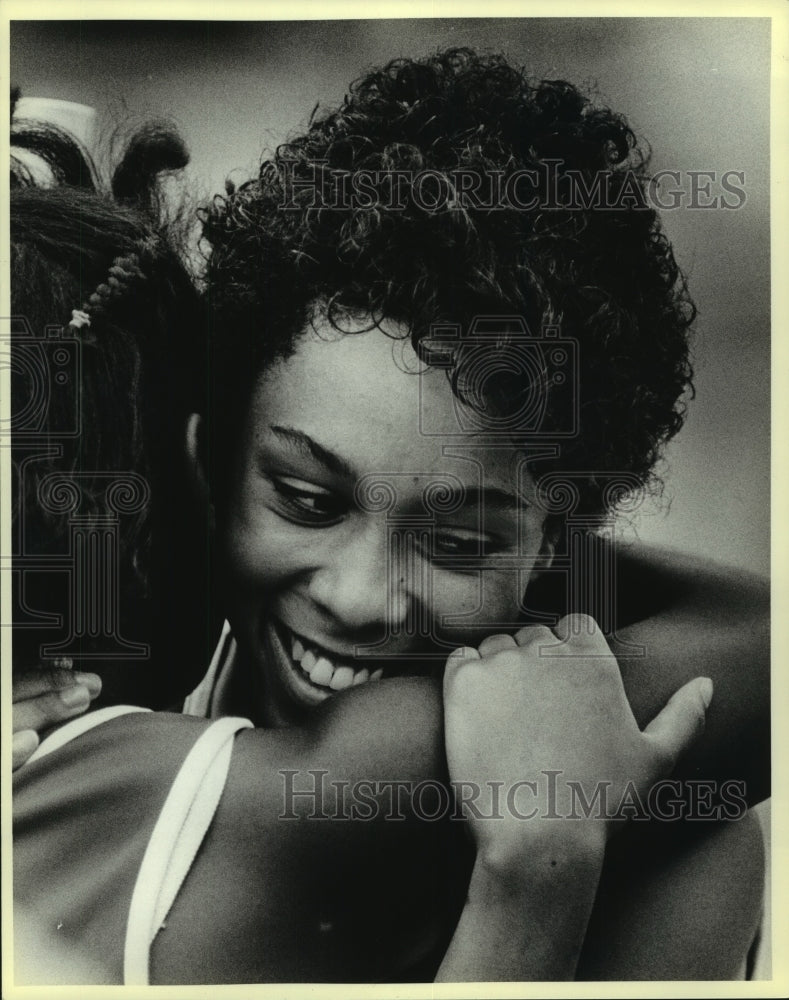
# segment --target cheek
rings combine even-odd
[[[522,571],[488,569],[479,573],[462,574],[434,573],[432,590],[431,614],[439,635],[444,639],[458,645],[476,642],[486,635],[496,631],[509,630],[523,618],[522,600],[529,574],[526,568]]]
[[[476,574],[462,575],[439,571],[433,571],[429,600],[431,616],[439,625],[446,616],[459,615],[469,615],[479,606],[480,584]],[[444,625],[444,630],[452,626]]]
[[[484,612],[496,629],[511,630],[513,624],[519,623],[523,617],[523,601],[531,570],[531,559],[528,565],[517,570],[495,571],[485,574],[488,578],[484,582]]]
[[[219,552],[223,578],[232,593],[252,588],[256,590],[269,589],[276,586],[277,582],[296,570],[295,559],[299,549],[280,519],[264,506],[242,507],[230,512],[220,534]]]

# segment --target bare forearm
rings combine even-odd
[[[466,903],[454,935],[435,980],[449,982],[486,981],[552,981],[571,980],[574,976],[591,912],[602,864],[602,850],[569,851],[560,845],[553,849],[547,846],[537,848],[518,870],[506,870],[478,859],[472,875]]]

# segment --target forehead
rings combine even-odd
[[[369,330],[369,320],[348,321],[344,334],[337,331],[325,320],[317,322],[302,335],[292,356],[273,365],[260,379],[253,397],[251,411],[253,435],[261,440],[273,424],[307,433],[314,441],[337,454],[362,474],[373,472],[410,473],[421,476],[440,471],[457,475],[465,483],[476,483],[483,465],[485,480],[514,485],[514,476],[524,476],[522,451],[503,443],[492,449],[475,434],[463,432],[459,417],[465,407],[454,396],[446,372],[426,366],[417,356],[403,326],[388,320]]]

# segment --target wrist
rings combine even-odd
[[[593,821],[576,823],[568,821],[549,821],[538,828],[532,828],[526,836],[522,830],[510,831],[500,830],[495,837],[490,837],[479,843],[472,878],[487,892],[516,894],[531,889],[536,885],[558,885],[567,880],[574,881],[585,878],[596,883],[602,870],[606,841],[606,831],[604,823]]]
[[[438,980],[466,981],[483,980],[523,981],[569,980],[574,976],[598,886],[604,850],[604,837],[572,834],[564,837],[548,836],[533,839],[518,852],[500,850],[500,842],[489,844],[479,851],[470,880],[466,904],[452,943],[438,974]]]

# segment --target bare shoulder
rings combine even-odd
[[[455,859],[448,847],[448,823],[426,823],[398,804],[395,786],[444,776],[440,688],[425,678],[399,678],[359,687],[330,700],[303,728],[244,731],[237,737],[227,784],[208,837],[167,921],[168,932],[158,936],[153,949],[153,970],[156,983],[308,981],[403,979],[414,962],[432,957],[444,927],[450,925],[468,880],[451,868]]]

